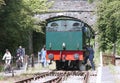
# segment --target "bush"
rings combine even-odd
[[[0,72],[4,71],[3,70],[3,65],[0,65]]]

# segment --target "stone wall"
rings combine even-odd
[[[51,6],[51,10],[64,10],[62,11],[67,10],[84,10],[85,12],[85,10],[89,11],[93,11],[95,7],[95,4],[93,3],[91,4],[89,3],[85,0],[54,0],[54,3],[52,7]]]
[[[48,13],[37,15],[34,17],[41,19],[39,20],[44,20],[55,16],[59,16],[61,15],[74,17],[79,19],[85,22],[91,26],[93,26],[95,24],[96,20],[96,16],[94,11],[95,9],[95,3],[89,4],[91,3],[89,3],[85,0],[55,0],[53,6],[48,10],[53,11],[58,11],[58,10],[63,12],[59,12],[53,13],[55,12]],[[53,0],[48,0],[51,1]]]

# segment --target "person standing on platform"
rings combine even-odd
[[[93,63],[94,55],[94,51],[92,46],[91,46],[88,48],[89,52],[89,60],[93,71],[94,69],[95,71],[94,61]]]
[[[7,48],[6,51],[2,59],[3,60],[5,60],[5,65],[4,67],[5,73],[7,69],[10,73],[11,71],[11,61],[12,57],[10,52]]]
[[[23,46],[19,46],[19,48],[17,50],[17,57],[21,59],[22,63],[21,67],[22,65],[23,67],[23,61],[25,53],[23,48],[21,47]]]
[[[43,67],[46,67],[46,49],[45,45],[44,45],[41,51],[41,62]]]
[[[12,57],[11,54],[7,48],[6,51],[2,59],[3,60],[5,60],[5,64],[10,65]]]

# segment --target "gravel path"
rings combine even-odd
[[[120,83],[120,66],[104,66],[106,67],[102,67],[102,72],[101,83]]]

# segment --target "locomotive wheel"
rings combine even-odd
[[[67,70],[68,68],[68,61],[63,62],[61,61],[56,61],[56,69],[58,70],[62,69]]]
[[[60,61],[56,61],[56,69],[59,70],[60,70],[61,66],[60,68]]]
[[[82,65],[82,61],[79,61],[79,70],[81,71],[85,71],[86,69],[86,67],[83,63]]]
[[[64,61],[66,62],[62,62],[62,69],[67,70],[68,68],[68,61]]]

